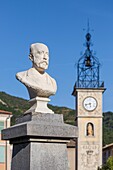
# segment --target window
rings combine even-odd
[[[0,121],[0,132],[1,134],[1,130],[4,129],[4,122]]]
[[[5,147],[4,146],[0,146],[0,163],[5,163]]]

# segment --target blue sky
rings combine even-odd
[[[96,57],[98,57],[101,64],[101,71],[100,75],[101,79],[105,81],[105,86],[107,89],[103,96],[103,111],[113,111],[113,43],[113,0],[18,0],[0,0],[0,56],[1,60],[0,71],[0,91],[3,91],[9,94],[27,99],[29,99],[28,93],[25,87],[20,82],[16,80],[15,75],[17,72],[26,70],[31,67],[32,64],[28,58],[30,44],[37,42],[41,42],[46,44],[50,50],[50,63],[49,68],[47,71],[50,75],[56,79],[58,86],[58,90],[55,96],[52,96],[50,104],[59,106],[63,106],[71,108],[75,108],[75,98],[70,94],[72,93],[74,84],[77,78],[76,71],[76,64],[81,55],[81,52],[84,52],[85,48],[83,44],[85,41],[85,37],[86,31],[83,31],[84,27],[87,31],[87,21],[89,17],[93,45],[92,49],[96,52]]]

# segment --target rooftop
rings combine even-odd
[[[107,149],[111,147],[113,147],[113,143],[106,145],[102,148],[104,149]]]
[[[0,109],[0,114],[5,114],[12,115],[12,112],[1,110]]]

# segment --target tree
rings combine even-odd
[[[113,170],[113,156],[110,156],[107,161],[107,163],[106,163],[110,170]]]
[[[98,168],[98,170],[113,170],[113,156],[110,156],[107,160],[106,164],[101,167],[103,168]]]

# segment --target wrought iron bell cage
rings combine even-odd
[[[100,64],[98,58],[94,56],[92,50],[90,50],[91,42],[91,34],[88,32],[86,35],[86,49],[82,57],[78,60],[77,67],[77,78],[76,87],[81,88],[99,88],[102,84],[99,79],[101,78],[99,78]]]

